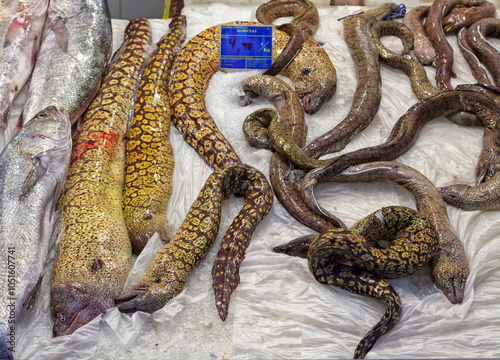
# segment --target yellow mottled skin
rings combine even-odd
[[[219,26],[214,26],[203,31],[191,39],[179,52],[172,67],[172,74],[169,84],[169,93],[174,116],[172,120],[174,124],[181,132],[188,144],[194,148],[204,159],[207,164],[214,169],[240,162],[239,158],[230,144],[220,132],[207,110],[204,97],[211,77],[216,72],[220,70],[219,63]],[[308,38],[305,42],[303,48],[290,64],[281,74],[291,79],[295,86],[297,94],[302,100],[304,108],[308,113],[313,113],[319,110],[323,103],[331,99],[336,89],[336,72],[327,54],[319,44]],[[276,29],[274,38],[273,57],[276,58],[287,44],[289,37],[285,32]],[[236,22],[227,24],[253,25],[259,25],[252,22]]]
[[[172,180],[174,165],[173,149],[169,140],[171,111],[167,91],[167,83],[173,59],[185,37],[186,22],[184,16],[179,16],[171,20],[169,33],[158,42],[157,49],[150,59],[144,71],[138,93],[132,122],[126,145],[126,160],[125,181],[123,191],[123,210],[134,254],[139,254],[147,243],[151,236],[157,232],[163,242],[168,242],[169,238],[167,226],[167,207],[172,191]]]
[[[150,43],[150,23],[144,19],[137,19],[130,23],[125,31],[125,41],[122,47],[115,55],[103,78],[99,91],[85,114],[80,128],[75,136],[71,163],[65,188],[58,204],[62,214],[62,238],[59,243],[52,276],[51,299],[51,313],[54,320],[53,333],[57,336],[71,333],[100,314],[105,313],[105,309],[114,306],[114,300],[121,292],[130,269],[131,247],[122,211],[122,191],[124,176],[125,136],[131,108],[146,57],[146,50]]]
[[[254,229],[267,214],[272,206],[273,196],[271,189],[264,175],[259,171],[246,164],[235,164],[215,171],[207,180],[198,197],[191,207],[184,221],[171,242],[166,244],[154,257],[145,275],[133,287],[130,293],[117,300],[120,311],[127,312],[140,311],[153,312],[163,307],[167,302],[180,293],[192,269],[203,259],[210,248],[219,230],[222,202],[232,194],[245,197],[245,204],[227,231],[223,240],[213,269],[214,285],[216,296],[216,305],[222,320],[226,317],[230,295],[239,282],[238,271],[239,265],[243,259],[244,253]]]

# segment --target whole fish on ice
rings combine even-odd
[[[13,101],[28,79],[32,71],[40,44],[45,20],[47,14],[48,0],[0,0],[0,130],[6,130],[11,108]]]
[[[99,87],[101,76],[111,53],[112,39],[111,19],[106,0],[50,0],[46,24],[43,33],[43,39],[29,86],[28,99],[23,110],[22,120],[23,124],[36,114],[40,110],[51,105],[68,110],[72,123],[81,115],[94,96]]]
[[[0,359],[11,358],[16,345],[12,335],[16,330],[16,318],[22,307],[31,299],[42,276],[52,231],[57,219],[55,215],[55,206],[64,186],[71,155],[71,126],[67,112],[53,107],[48,107],[39,113],[19,131],[0,154],[0,335]]]

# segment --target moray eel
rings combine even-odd
[[[412,33],[410,29],[403,24],[393,21],[384,21],[374,25],[371,30],[372,36],[379,53],[381,62],[392,67],[403,71],[408,75],[413,92],[419,100],[423,100],[441,91],[431,83],[422,64],[407,53],[412,46]],[[482,124],[475,115],[464,111],[456,111],[458,112],[445,116],[451,121],[457,124],[467,126],[474,126]],[[396,53],[390,50],[382,43],[381,38],[390,35],[398,37],[403,41],[404,49],[401,54]]]
[[[136,19],[126,27],[124,44],[116,53],[102,80],[100,89],[87,110],[75,136],[71,162],[65,188],[57,206],[62,211],[62,238],[58,245],[52,276],[50,308],[53,321],[53,332],[55,336],[70,334],[110,308],[114,306],[114,301],[120,294],[130,270],[131,262],[131,246],[122,210],[122,190],[124,178],[125,150],[124,140],[140,77],[145,64],[150,41],[150,23],[144,19]]]
[[[480,84],[492,85],[488,78],[487,71],[481,67],[477,67],[476,59],[482,63],[492,76],[494,85],[500,85],[500,53],[490,42],[486,40],[487,36],[498,38],[500,37],[500,19],[492,18],[485,18],[476,22],[469,27],[466,32],[462,32],[461,43],[462,45],[461,50],[466,52],[464,55],[468,61],[472,69],[476,69],[476,75],[479,69],[481,75],[475,77]],[[472,52],[473,56],[467,53],[467,49]]]
[[[330,177],[341,172],[350,166],[362,163],[385,160],[394,160],[411,148],[417,140],[420,128],[433,119],[462,111],[474,113],[486,127],[494,128],[498,118],[498,108],[493,100],[481,93],[470,90],[451,90],[449,91],[442,91],[414,105],[402,116],[398,120],[394,126],[387,140],[382,144],[357,150],[337,157],[327,167],[314,169],[310,173],[308,178],[322,180],[322,178]]]
[[[403,24],[409,28],[414,37],[414,42],[413,51],[417,61],[424,65],[429,65],[433,63],[437,56],[433,46],[428,37],[424,27],[422,24],[427,14],[430,7],[428,6],[417,6],[407,12],[403,19]]]
[[[354,136],[367,127],[377,113],[381,98],[381,81],[379,69],[378,52],[371,37],[370,29],[376,22],[384,20],[385,17],[398,10],[398,6],[393,3],[389,3],[372,10],[367,11],[361,14],[348,17],[343,20],[344,32],[344,38],[348,46],[355,65],[358,82],[349,114],[335,128],[317,138],[305,147],[304,151],[310,156],[318,158],[322,155],[342,150],[351,140]]]
[[[307,36],[312,38],[316,32],[319,25],[319,15],[316,7],[310,0],[271,0],[257,7],[256,16],[258,21],[267,25],[272,25],[276,18],[292,16],[293,18],[290,23],[284,24],[278,27],[289,34],[290,38],[283,51],[264,74],[276,76],[289,64],[301,49]]]
[[[269,121],[268,115],[276,115],[275,111],[279,112],[280,125],[286,129],[271,133],[276,133],[274,144],[281,143],[280,150],[272,155],[270,167],[271,184],[278,199],[288,212],[296,219],[305,225],[318,231],[325,231],[332,228],[345,227],[340,219],[326,219],[310,211],[301,199],[295,188],[294,181],[291,177],[293,168],[289,163],[290,157],[301,157],[300,148],[305,145],[307,128],[304,119],[303,109],[297,96],[293,89],[283,81],[273,76],[261,75],[247,78],[241,85],[246,95],[242,101],[246,102],[253,97],[262,96],[272,102],[276,109],[260,110],[247,118],[243,125],[246,129],[246,137],[252,143],[257,143],[261,146],[267,146],[268,139],[263,133],[270,133],[259,125],[257,130],[255,124],[262,121],[265,123]],[[290,148],[295,149],[295,153],[290,155]]]
[[[495,18],[496,10],[494,3],[487,1],[485,1],[477,5],[469,6],[455,6],[442,20],[443,31],[446,33],[450,33],[471,25],[477,21],[484,18]]]
[[[189,145],[204,157],[206,163],[214,169],[240,162],[239,158],[232,147],[220,132],[206,108],[204,95],[211,77],[216,72],[220,70],[219,57],[219,26],[214,26],[203,31],[188,42],[179,52],[172,67],[172,74],[169,84],[169,94],[174,115],[172,121],[182,134]],[[281,74],[291,79],[306,112],[312,114],[318,111],[324,103],[331,99],[336,89],[336,72],[327,54],[319,44],[310,39],[306,39],[305,46]],[[273,51],[274,59],[280,54],[288,41],[288,34],[276,29]],[[259,23],[249,22],[235,22],[227,24],[242,25],[254,25]]]
[[[125,181],[123,189],[123,210],[134,254],[139,254],[147,243],[150,237],[157,232],[164,242],[171,240],[168,234],[166,209],[172,192],[172,180],[174,165],[173,150],[169,140],[171,111],[166,86],[173,59],[185,38],[186,21],[184,15],[172,19],[169,25],[169,33],[158,42],[156,51],[151,57],[144,71],[138,93],[132,122],[126,145],[126,152]]]
[[[334,285],[358,294],[384,299],[388,305],[386,312],[377,325],[365,336],[356,349],[355,358],[363,358],[379,338],[392,328],[399,321],[401,310],[401,301],[396,293],[381,277],[396,278],[410,275],[422,268],[436,254],[438,243],[437,232],[427,219],[413,209],[401,206],[392,206],[383,208],[363,218],[348,230],[340,229],[331,230],[318,235],[306,236],[275,248],[275,252],[286,253],[292,256],[306,254],[311,272],[320,283]],[[390,243],[388,247],[380,248],[380,244],[385,241]]]
[[[305,202],[315,211],[324,212],[319,206],[314,198],[313,186],[319,182],[354,182],[391,181],[408,189],[414,194],[419,212],[427,218],[436,230],[439,238],[439,248],[437,254],[431,261],[431,266],[433,267],[432,278],[436,285],[453,304],[463,302],[465,285],[470,272],[463,245],[452,226],[448,217],[446,207],[439,191],[432,182],[419,172],[405,165],[390,161],[379,161],[352,166],[340,173],[329,177],[325,177],[320,180],[310,178],[306,175],[299,184],[300,190]]]
[[[232,194],[246,198],[244,206],[227,231],[225,236],[237,244],[236,248],[224,249],[222,245],[213,269],[214,287],[216,294],[216,306],[223,321],[227,315],[227,308],[232,290],[236,287],[239,280],[237,276],[239,265],[243,259],[243,252],[238,248],[245,248],[254,229],[270,210],[273,196],[265,176],[257,170],[247,165],[235,164],[215,171],[208,179],[189,211],[183,223],[172,240],[156,253],[146,273],[141,280],[134,285],[130,292],[117,299],[118,309],[123,312],[143,311],[151,313],[161,308],[171,299],[181,292],[190,272],[204,257],[217,235],[220,223],[222,202]],[[244,227],[234,226],[241,222],[245,223]]]
[[[271,0],[257,7],[256,16],[257,20],[261,23],[269,25],[272,25],[275,20],[282,17],[293,17],[290,23],[295,27],[301,30],[311,37],[315,34],[319,26],[319,14],[315,4],[308,0]]]
[[[439,89],[452,89],[451,81],[451,77],[455,77],[453,70],[453,50],[451,46],[448,42],[444,33],[443,26],[443,17],[447,15],[456,5],[461,4],[468,6],[475,6],[483,4],[486,0],[435,0],[431,5],[427,17],[425,28],[430,41],[435,49],[437,55],[436,64],[436,84]]]

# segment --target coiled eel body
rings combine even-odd
[[[102,80],[100,89],[85,114],[79,130],[75,136],[72,158],[65,188],[58,205],[62,213],[62,238],[59,242],[52,277],[50,309],[54,321],[53,332],[55,336],[70,334],[100,314],[104,314],[106,309],[114,306],[114,301],[120,294],[130,270],[131,256],[131,246],[122,210],[122,190],[124,178],[125,147],[124,139],[140,77],[146,61],[147,49],[150,45],[150,23],[144,19],[136,19],[128,25],[125,31],[125,41],[114,57]]]
[[[190,209],[184,221],[171,242],[166,244],[154,257],[144,277],[134,285],[131,291],[117,299],[119,310],[123,312],[141,311],[153,312],[161,308],[181,291],[191,271],[205,256],[218,233],[220,221],[222,202],[232,194],[245,197],[245,204],[227,231],[223,240],[223,244],[229,240],[236,245],[227,251],[222,244],[213,270],[214,288],[216,295],[216,305],[222,320],[226,318],[230,294],[239,283],[238,269],[253,231],[260,221],[264,218],[271,208],[273,195],[264,175],[252,167],[242,164],[233,164],[217,170],[209,177],[200,193]]]
[[[167,91],[167,84],[173,59],[185,38],[186,21],[184,15],[172,19],[169,25],[169,33],[158,42],[156,51],[150,59],[145,69],[137,95],[137,102],[135,106],[134,115],[127,140],[126,149],[126,155],[125,180],[123,190],[123,209],[132,247],[133,253],[139,254],[147,243],[150,237],[157,232],[161,240],[167,243],[170,239],[168,234],[166,209],[172,192],[172,180],[174,165],[174,156],[172,147],[169,140],[171,111]]]
[[[355,64],[358,81],[351,108],[347,116],[333,129],[317,138],[305,147],[304,151],[309,155],[315,157],[342,150],[351,140],[354,136],[368,126],[373,119],[379,108],[381,97],[381,83],[378,58],[378,52],[374,44],[369,29],[377,22],[399,9],[395,3],[389,3],[372,10],[367,11],[361,14],[348,17],[343,20],[344,32],[344,38],[348,46]]]
[[[299,99],[293,89],[283,81],[275,77],[266,75],[248,77],[242,84],[247,99],[257,96],[262,96],[272,102],[276,109],[270,109],[251,114],[246,121],[247,132],[252,132],[251,136],[246,135],[250,141],[260,143],[260,146],[268,146],[269,137],[275,136],[274,143],[279,150],[272,155],[270,165],[271,183],[276,196],[288,212],[296,219],[305,225],[318,231],[324,231],[333,228],[346,226],[338,219],[324,218],[312,212],[303,202],[295,188],[294,180],[289,178],[293,169],[290,165],[289,160],[301,163],[305,163],[312,159],[299,150],[305,145],[307,128],[304,119],[303,109],[301,108]],[[264,116],[267,120],[261,119],[265,122],[269,120],[266,114],[276,116],[275,110],[279,115],[282,128],[275,131],[271,128],[267,138],[262,128],[256,130],[254,123]],[[319,161],[313,158],[312,161]]]
[[[436,231],[429,221],[416,211],[402,206],[384,207],[360,220],[348,230],[340,229],[331,230],[308,238],[300,238],[272,249],[275,251],[303,257],[306,249],[309,267],[318,282],[337,286],[355,293],[382,299],[387,303],[388,307],[383,317],[362,340],[355,351],[355,358],[363,358],[379,338],[392,328],[399,321],[401,310],[401,302],[398,295],[382,277],[396,278],[406,276],[418,270],[435,255],[438,243]],[[378,245],[385,240],[391,244],[382,250]],[[344,265],[348,262],[352,265]]]
[[[410,167],[399,163],[388,161],[379,161],[352,166],[337,175],[323,178],[319,181],[306,177],[301,180],[300,186],[303,198],[309,206],[317,211],[325,211],[319,209],[311,188],[319,182],[366,182],[388,180],[403,186],[412,192],[416,198],[418,211],[427,218],[436,230],[439,238],[439,249],[431,264],[433,268],[432,277],[435,284],[447,297],[451,303],[462,303],[466,282],[470,271],[466,257],[464,246],[458,237],[449,220],[445,204],[438,189],[423,175]]]
[[[287,17],[292,16],[293,18],[290,23],[294,26],[305,32],[311,38],[317,31],[319,24],[319,15],[316,6],[310,0],[271,0],[257,7],[256,16],[258,21],[264,24],[271,25],[277,19],[281,17]]]

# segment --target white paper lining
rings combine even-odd
[[[48,292],[55,247],[50,252],[41,293],[32,313],[21,312],[18,321],[15,358],[64,359],[168,358],[173,359],[352,358],[355,347],[365,334],[382,316],[384,303],[317,283],[310,273],[305,260],[272,253],[272,247],[313,231],[294,220],[276,200],[272,210],[255,232],[240,270],[241,283],[232,296],[227,321],[221,322],[215,309],[211,275],[211,270],[222,235],[244,202],[233,197],[224,204],[221,230],[214,246],[206,258],[192,273],[182,293],[154,314],[122,314],[111,308],[103,318],[98,318],[69,336],[52,339]],[[497,212],[464,211],[448,206],[450,219],[465,246],[471,269],[464,301],[461,305],[453,305],[432,285],[428,267],[405,279],[389,280],[402,298],[404,312],[400,324],[379,340],[366,358],[500,357],[500,349],[500,227]],[[475,164],[480,150],[483,129],[459,127],[440,117],[424,127],[415,146],[397,160],[418,169],[438,186],[461,182],[473,184]],[[313,116],[306,115],[309,142],[341,121],[348,112],[356,83],[354,67],[342,34],[342,24],[336,18],[359,11],[358,7],[326,7],[320,7],[321,23],[315,39],[323,44],[337,70],[338,90],[334,98]],[[239,108],[240,82],[258,71],[236,72],[214,74],[206,96],[208,109],[222,132],[229,139],[243,161],[269,174],[270,152],[255,149],[246,144],[241,128],[242,121],[250,113],[269,104],[259,99],[249,107]],[[415,200],[408,191],[390,183],[322,184],[315,191],[320,203],[350,225],[366,215],[386,205],[405,205],[415,208]],[[171,140],[175,153],[174,188],[168,211],[171,237],[175,233],[211,171],[191,147],[187,145],[177,130],[172,127]],[[381,65],[383,97],[380,110],[372,123],[343,152],[381,143],[386,139],[394,123],[417,100],[411,90],[408,78],[401,72]],[[212,25],[235,20],[255,20],[256,6],[187,5],[182,12],[187,16],[188,39]],[[457,47],[455,37],[450,35],[449,39],[455,50],[455,70],[459,77],[451,80],[454,85],[475,82]],[[139,278],[159,243],[154,240],[137,260],[131,277]],[[151,20],[155,42],[168,31],[168,20]],[[113,20],[115,50],[122,41],[126,21]],[[11,118],[17,119],[25,96],[24,92],[14,107]],[[402,48],[397,40],[390,38],[384,41],[396,50]],[[433,82],[434,70],[427,69]]]

